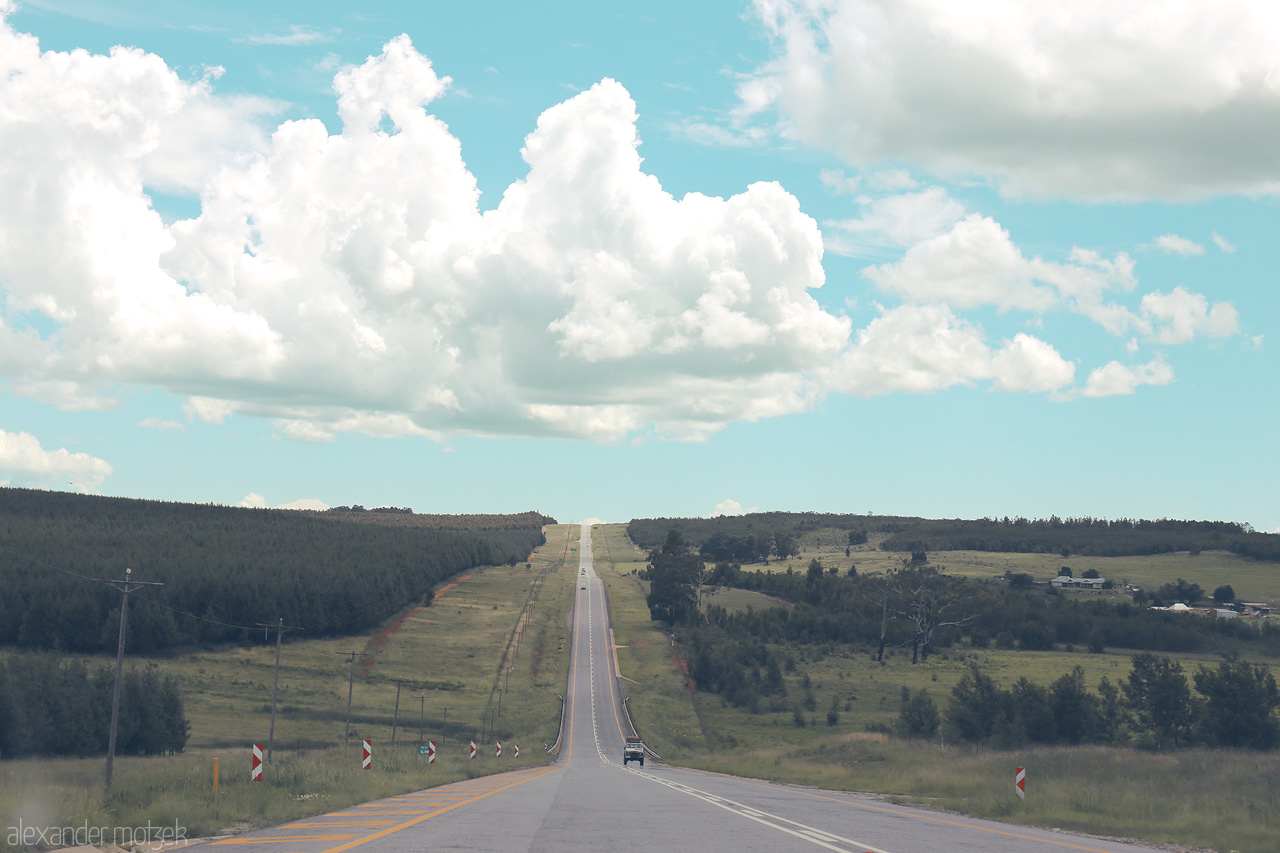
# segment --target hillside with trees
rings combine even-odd
[[[322,513],[184,504],[7,488],[0,489],[0,583],[6,591],[0,598],[0,644],[76,652],[115,651],[121,594],[93,578],[119,579],[131,567],[134,580],[163,582],[130,595],[128,651],[153,652],[177,646],[244,641],[257,623],[277,621],[306,628],[310,637],[365,632],[405,607],[428,600],[431,590],[449,577],[476,566],[520,563],[543,541],[542,526],[555,520],[539,514],[444,516],[348,507]]]
[[[892,571],[864,576],[811,561],[805,571],[745,571],[735,562],[708,563],[707,554],[695,552],[673,528],[661,546],[651,549],[643,577],[648,580],[650,617],[669,627],[687,659],[689,676],[697,690],[718,694],[725,703],[754,713],[793,711],[799,726],[816,708],[811,690],[789,698],[783,672],[796,672],[796,658],[814,659],[853,648],[882,661],[887,648],[909,649],[912,665],[949,648],[1102,651],[1109,649],[1139,650],[1128,684],[1100,684],[1098,694],[1087,691],[1076,673],[1045,687],[1024,679],[1006,689],[975,669],[960,681],[944,714],[925,691],[904,694],[897,734],[933,738],[943,725],[951,740],[1010,745],[1025,743],[1131,743],[1156,749],[1201,744],[1272,748],[1280,744],[1280,700],[1266,667],[1239,662],[1244,658],[1280,659],[1280,628],[1269,621],[1191,617],[1139,606],[1124,598],[1080,597],[1010,582],[1017,578],[977,580],[952,576],[920,552]],[[708,602],[711,591],[728,588],[754,591],[791,605],[732,611]],[[1220,654],[1228,663],[1194,672],[1195,696],[1177,663],[1153,653]],[[1202,596],[1194,584],[1170,585],[1160,594]],[[1179,708],[1176,725],[1159,716],[1171,702]],[[1175,701],[1164,695],[1178,685]]]

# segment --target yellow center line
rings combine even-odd
[[[397,821],[336,821],[329,824],[286,824],[279,829],[372,829],[372,827],[393,824]]]
[[[272,843],[314,841],[331,841],[355,838],[356,834],[315,835],[271,836],[254,838],[221,840],[210,842],[210,845],[247,844]]]
[[[476,792],[457,792],[454,789],[453,792],[447,792],[440,794],[413,794],[412,797],[395,797],[397,803],[409,803],[416,799],[456,799]]]
[[[527,776],[503,787],[499,787],[465,800],[438,809],[394,825],[341,845],[327,849],[322,853],[340,853],[370,841],[376,840],[416,825],[429,819],[467,804],[472,803],[492,795],[518,786],[556,771],[557,768],[552,768],[540,774]]]

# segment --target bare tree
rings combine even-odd
[[[913,627],[912,644],[912,664],[924,659],[932,651],[935,634],[940,628],[967,624],[975,615],[969,611],[969,596],[946,578],[939,569],[927,564],[908,567],[896,574],[901,596],[897,614],[907,619]]]
[[[876,587],[877,593],[875,600],[881,607],[881,621],[877,657],[877,661],[882,661],[885,648],[888,644],[889,623],[898,616],[896,609],[891,612],[891,605],[895,605],[900,592],[897,572],[891,569],[880,578]]]
[[[697,611],[698,616],[706,623],[707,617],[704,608],[704,598],[714,594],[722,585],[716,582],[716,567],[708,567],[706,562],[699,559],[697,567],[692,571],[691,585],[694,591]]]

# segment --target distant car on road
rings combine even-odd
[[[638,761],[642,767],[644,764],[644,745],[641,738],[629,736],[625,738],[624,749],[624,766],[630,761]]]

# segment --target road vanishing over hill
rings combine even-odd
[[[616,688],[615,660],[608,628],[603,584],[593,569],[589,525],[583,525],[579,550],[581,567],[572,627],[572,653],[564,743],[556,763],[451,784],[382,800],[203,845],[257,853],[422,853],[426,851],[663,851],[733,851],[737,853],[816,853],[821,850],[861,853],[1035,853],[1150,851],[1147,847],[888,804],[842,792],[796,787],[676,768],[649,761],[642,767],[621,765],[625,720]]]

